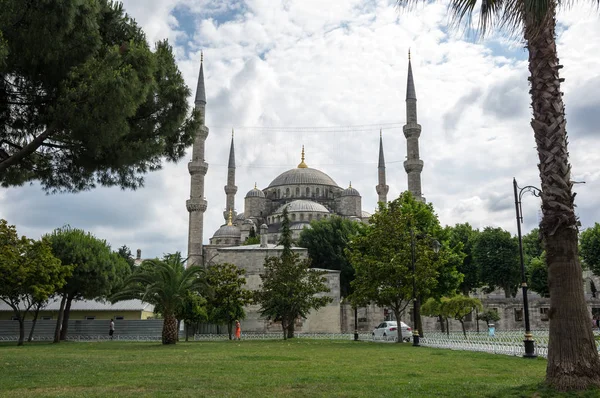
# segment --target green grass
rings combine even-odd
[[[508,356],[413,347],[409,344],[383,344],[346,341],[292,340],[288,341],[195,342],[166,346],[155,343],[107,342],[93,343],[30,344],[21,347],[0,343],[0,397],[84,396],[89,397],[130,396],[254,397],[511,397],[599,397],[600,391],[589,391],[575,395],[555,394],[542,389],[540,384],[544,377],[546,361],[542,359],[530,360]]]

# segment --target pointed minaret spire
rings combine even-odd
[[[205,142],[210,130],[205,126],[205,114],[206,100],[203,67],[203,54],[201,51],[201,62],[195,100],[195,108],[200,114],[201,120],[201,124],[198,128],[192,151],[192,159],[188,164],[188,168],[191,178],[190,198],[186,202],[186,207],[189,213],[188,252],[188,257],[187,266],[195,265],[203,265],[203,216],[207,206],[207,202],[204,197],[204,180],[208,167],[204,157],[205,153]]]
[[[417,121],[417,101],[409,51],[408,72],[406,98],[406,124],[403,128],[404,134],[407,140],[407,154],[404,166],[408,179],[408,189],[416,199],[425,202],[425,198],[422,196],[421,183],[421,174],[423,167],[423,162],[419,156],[419,146],[418,142],[421,132],[421,127]]]
[[[378,202],[383,202],[385,205],[387,202],[387,194],[389,190],[389,186],[386,183],[385,163],[382,139],[382,132],[380,128],[379,158],[378,165],[378,184],[376,187],[376,191],[378,195]]]
[[[229,219],[227,214],[235,212],[235,195],[238,189],[235,183],[235,161],[234,138],[234,131],[232,128],[232,133],[228,165],[227,184],[224,188],[226,195],[226,209],[224,213],[225,220]]]

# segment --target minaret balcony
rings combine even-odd
[[[208,163],[207,163],[203,161],[190,161],[188,164],[188,168],[190,175],[200,174],[205,175],[206,175],[208,168]]]
[[[209,130],[207,126],[201,125],[198,129],[195,136],[195,141],[202,140],[200,141],[205,141],[209,133]]]
[[[224,186],[225,193],[228,195],[232,194],[235,195],[238,189],[238,187],[234,185],[233,186],[229,185],[225,185],[227,186]]]
[[[378,195],[384,195],[388,193],[389,191],[389,186],[387,185],[383,185],[381,184],[376,186],[376,191]]]
[[[422,160],[418,159],[409,159],[405,161],[404,162],[404,166],[405,170],[407,173],[416,172],[421,172],[423,168],[424,163]]]
[[[407,139],[412,137],[419,138],[419,137],[421,133],[421,125],[417,123],[409,123],[403,126],[403,130],[404,134]]]
[[[205,212],[207,208],[207,201],[203,199],[195,198],[191,198],[186,201],[186,207],[189,213],[190,212]]]

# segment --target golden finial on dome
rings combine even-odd
[[[351,181],[350,181],[349,185],[349,189],[351,189],[352,188]]]
[[[230,208],[229,212],[227,224],[228,226],[232,226],[232,211]]]
[[[255,181],[254,188],[256,191],[257,189],[257,184]]]
[[[201,50],[201,64],[203,61],[203,50]]]
[[[308,168],[308,167],[305,162],[305,158],[304,145],[302,147],[301,158],[301,162],[298,166],[298,168]]]

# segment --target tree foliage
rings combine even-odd
[[[464,276],[459,288],[464,295],[468,294],[481,286],[481,282],[480,273],[476,263],[473,258],[473,248],[479,234],[479,230],[475,229],[468,223],[452,225],[445,228],[448,235],[448,246],[465,254],[463,258],[456,268]]]
[[[143,31],[123,10],[122,4],[108,0],[73,1],[69,0],[41,1],[4,0],[0,17],[0,74],[4,77],[0,82],[0,184],[6,187],[39,180],[44,189],[52,191],[82,191],[100,185],[135,189],[143,184],[143,174],[159,169],[163,158],[172,161],[182,158],[199,124],[199,114],[195,112],[188,118],[190,91],[177,67],[170,45],[165,41],[159,41],[154,51],[150,50]]]
[[[208,300],[208,315],[211,322],[218,324],[226,324],[228,328],[229,339],[231,340],[233,327],[235,320],[242,320],[246,316],[244,308],[250,301],[251,296],[251,292],[244,288],[246,281],[245,276],[245,270],[239,268],[232,264],[225,263],[211,266],[207,269],[206,280],[211,290],[211,294]]]
[[[477,310],[481,311],[482,307],[482,303],[479,299],[461,295],[456,295],[449,298],[442,298],[441,303],[441,310],[444,315],[460,322],[465,339],[466,338],[465,319],[467,316],[477,309]]]
[[[60,260],[53,255],[49,244],[44,238],[40,241],[35,241],[24,236],[19,237],[14,226],[10,225],[4,220],[0,220],[0,299],[12,308],[19,323],[19,336],[18,345],[22,345],[24,340],[24,321],[29,311],[45,301],[66,283],[65,279],[71,274],[72,267],[62,265]]]
[[[539,257],[535,257],[530,260],[526,270],[527,270],[528,285],[531,290],[543,297],[550,297],[550,291],[548,283],[548,271],[545,252],[543,252]]]
[[[310,263],[309,259],[301,260],[299,254],[293,252],[290,224],[286,206],[283,212],[283,219],[280,239],[278,243],[282,248],[281,257],[267,257],[264,264],[264,271],[261,275],[262,283],[262,288],[254,293],[254,301],[260,305],[260,314],[269,319],[281,322],[283,338],[294,337],[294,328],[295,322],[299,317],[306,318],[310,311],[319,309],[332,301],[331,297],[323,296],[329,289],[326,283],[325,272],[310,269]]]
[[[500,320],[500,316],[497,311],[490,309],[488,309],[483,312],[479,313],[477,317],[478,320],[485,321],[488,328],[489,328],[490,324],[494,322],[496,322]]]
[[[99,239],[90,233],[68,226],[54,230],[51,234],[44,235],[51,246],[53,254],[64,264],[73,266],[73,273],[67,278],[67,282],[58,292],[61,297],[61,308],[58,315],[56,333],[60,332],[60,336],[55,336],[55,341],[64,340],[68,333],[68,322],[70,314],[70,308],[72,301],[81,299],[92,300],[106,298],[122,285],[124,280],[130,272],[129,266],[123,258],[112,250],[105,240]]]
[[[351,292],[351,282],[354,278],[354,270],[349,260],[346,250],[350,242],[357,236],[365,233],[365,225],[359,222],[346,219],[339,217],[332,217],[319,220],[313,220],[310,224],[310,228],[305,228],[301,233],[298,242],[298,246],[307,248],[311,262],[311,267],[316,268],[336,270],[340,270],[340,281],[341,297],[347,297]]]
[[[372,216],[365,235],[356,237],[350,246],[349,251],[350,260],[356,272],[356,276],[352,284],[354,291],[351,298],[355,302],[372,302],[392,309],[397,320],[401,319],[401,315],[413,297],[413,281],[416,288],[417,297],[427,298],[433,294],[438,286],[441,268],[449,262],[452,252],[443,246],[438,254],[433,251],[433,240],[441,234],[439,222],[431,204],[426,204],[415,200],[409,192],[406,192],[386,206],[381,205],[378,211]],[[415,251],[415,272],[413,272],[411,258],[411,242],[414,238]]]
[[[580,237],[580,245],[581,257],[589,269],[596,275],[600,276],[600,223],[595,223],[593,227],[588,228],[581,232]]]
[[[137,271],[127,278],[124,288],[110,297],[111,302],[132,299],[138,299],[155,306],[155,312],[161,314],[164,319],[162,337],[162,344],[176,344],[178,335],[177,328],[177,314],[181,315],[182,310],[190,293],[197,292],[203,292],[207,289],[204,277],[204,270],[198,266],[185,267],[185,262],[180,253],[171,254],[166,254],[162,260],[156,259],[145,260]],[[193,304],[200,305],[198,300]]]
[[[487,286],[487,290],[491,291],[499,287],[503,289],[507,298],[515,296],[521,281],[519,259],[519,252],[518,243],[514,237],[508,232],[500,228],[486,227],[479,235],[473,249],[474,259],[481,274],[481,281]]]
[[[135,268],[135,261],[131,251],[129,247],[125,245],[124,245],[118,249],[117,254],[123,258],[127,263],[129,266],[131,271],[133,272]]]

